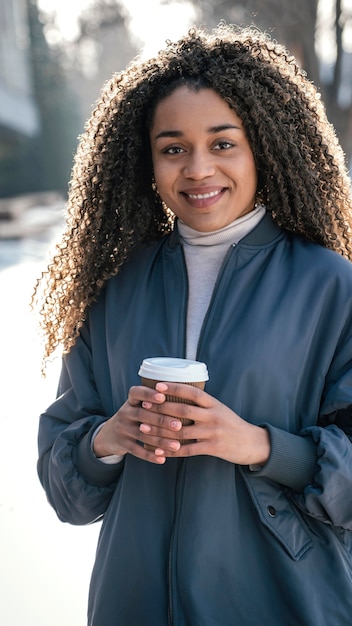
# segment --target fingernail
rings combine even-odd
[[[151,431],[151,427],[147,424],[141,423],[143,424],[140,424],[139,428],[141,432],[148,433]]]
[[[160,449],[161,448],[156,448],[155,451],[155,455],[158,456],[164,456],[165,454],[164,450]]]
[[[172,421],[171,422],[171,427],[175,429],[175,430],[179,430],[181,428],[182,424],[179,420],[174,420]]]
[[[149,402],[145,401],[142,402],[142,407],[148,409],[150,409],[152,406],[153,405]]]
[[[165,395],[161,393],[156,393],[154,396],[154,398],[158,401],[164,401],[165,399]]]
[[[155,388],[159,391],[163,392],[167,390],[168,388],[166,384],[164,383],[160,383],[160,382],[156,384]]]
[[[180,442],[176,441],[171,441],[169,445],[170,449],[175,450],[173,451],[179,450],[180,446]]]

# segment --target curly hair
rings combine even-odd
[[[173,217],[152,188],[153,170],[149,139],[149,132],[157,103],[182,84],[215,90],[241,118],[254,156],[258,175],[258,196],[267,206],[277,224],[282,228],[352,258],[350,242],[351,224],[351,207],[350,182],[342,151],[333,128],[328,120],[318,91],[285,48],[257,29],[221,25],[209,33],[203,28],[193,28],[177,42],[167,41],[164,49],[148,61],[134,60],[122,73],[116,74],[106,84],[81,137],[75,158],[69,189],[66,226],[61,241],[57,244],[48,267],[36,284],[32,302],[38,306],[41,326],[46,340],[44,360],[59,346],[67,353],[74,343],[90,306],[107,280],[117,273],[135,246],[158,239],[173,229]]]

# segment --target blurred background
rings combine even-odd
[[[47,503],[36,475],[36,439],[39,415],[54,398],[60,366],[58,358],[49,363],[46,379],[41,377],[41,348],[29,304],[34,283],[44,266],[50,249],[62,230],[68,182],[78,138],[106,80],[115,72],[122,70],[136,54],[150,56],[163,46],[166,39],[178,37],[194,23],[215,26],[220,20],[241,25],[254,24],[288,47],[320,91],[330,120],[334,125],[345,153],[347,165],[352,166],[352,0],[191,0],[185,1],[139,0],[0,0],[0,355],[0,430],[2,443],[0,457],[0,623],[6,626],[85,626],[88,585],[100,525],[76,528],[60,523]]]

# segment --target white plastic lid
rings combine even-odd
[[[179,358],[163,357],[151,357],[143,360],[138,373],[142,377],[155,380],[170,382],[198,382],[207,381],[209,378],[206,364],[202,362]]]

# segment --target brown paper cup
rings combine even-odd
[[[150,388],[154,388],[158,382],[176,382],[191,385],[203,389],[208,378],[206,366],[202,363],[189,361],[182,359],[154,358],[156,359],[146,359],[141,366],[139,373],[141,376],[142,385]],[[169,362],[172,361],[182,365],[185,364],[185,371],[182,371],[182,375],[178,378],[177,375],[179,372],[177,366],[174,371],[171,365],[169,371],[164,371],[165,378],[156,379],[154,378],[149,378],[144,375],[143,366],[146,361],[148,366],[153,365],[155,360],[162,369],[164,366],[164,360],[169,368]],[[185,380],[188,375],[186,371],[188,365],[190,369],[199,366],[205,379],[206,380]],[[171,395],[165,395],[168,402],[179,402],[187,404],[194,404],[194,403],[186,400],[182,400]],[[190,425],[194,423],[193,420],[183,418],[179,418],[183,425]],[[144,443],[144,448],[151,450],[155,450],[155,447]],[[193,442],[196,440],[180,440],[181,445],[187,443]]]
[[[142,377],[141,379],[142,385],[151,388],[155,388],[155,385],[159,382],[165,382],[163,381],[153,380]],[[194,403],[190,401],[178,398],[174,396],[166,394],[166,400],[170,402],[176,402],[194,405]],[[205,386],[205,381],[200,382],[187,382],[181,384],[186,384],[194,386],[204,390]],[[194,421],[186,418],[176,418],[181,421],[183,425],[190,425],[194,423]],[[180,440],[181,445],[188,443],[193,443],[197,440]],[[145,448],[154,451],[156,447],[145,444],[144,445]],[[178,381],[172,381],[175,382],[180,382]]]

